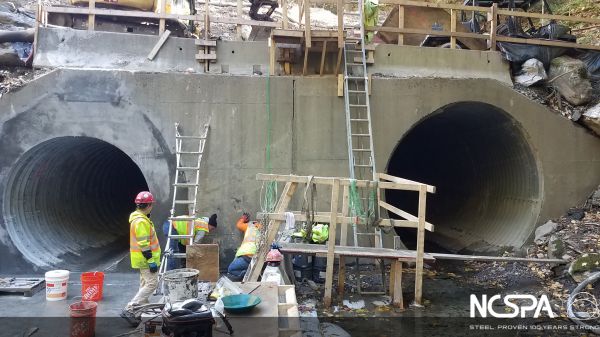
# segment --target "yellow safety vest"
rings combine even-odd
[[[160,266],[160,261],[161,251],[158,239],[155,230],[154,225],[150,219],[144,214],[138,210],[136,210],[129,216],[130,230],[130,250],[131,264],[132,268],[141,269],[149,269],[148,264],[153,262]],[[149,250],[152,252],[152,258],[148,260],[142,255],[142,251],[146,251]]]
[[[208,218],[205,217],[194,220],[196,221],[183,220],[179,220],[173,221],[172,220],[173,228],[177,231],[178,235],[185,235],[190,234],[195,235],[199,231],[204,231],[208,233],[209,231]],[[186,238],[184,239],[179,239],[179,242],[183,245],[189,245],[191,240]],[[192,234],[192,227],[191,229],[192,224],[194,225]]]
[[[259,233],[259,231],[255,224],[249,223],[245,232],[243,240],[239,248],[236,253],[236,257],[243,256],[252,256],[256,254],[257,250],[257,244]]]

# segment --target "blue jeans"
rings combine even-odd
[[[228,273],[232,281],[241,281],[243,278],[251,261],[251,258],[247,256],[239,256],[232,261],[228,267]]]
[[[180,265],[181,260],[177,258],[172,257],[167,259],[167,266],[166,271],[181,268]],[[178,253],[180,252],[178,240],[171,240],[170,243],[170,247],[165,247],[165,251],[166,251],[170,248],[172,248],[172,252],[174,253]],[[168,238],[170,224],[168,220],[163,223],[163,232],[166,238],[167,236]],[[173,227],[173,232],[170,234],[177,235],[178,233]]]

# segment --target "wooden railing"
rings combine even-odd
[[[486,40],[489,49],[495,50],[497,42],[506,42],[522,44],[600,50],[600,46],[563,41],[541,39],[509,37],[497,34],[496,29],[501,19],[508,17],[563,21],[600,25],[600,18],[588,18],[516,11],[500,9],[495,5],[491,7],[483,7],[432,3],[407,0],[379,0],[380,5],[388,5],[397,6],[398,12],[398,27],[384,27],[380,25],[376,26],[365,27],[365,31],[378,31],[398,34],[398,44],[403,46],[405,35],[416,34],[449,37],[452,49],[457,47],[457,39],[467,39]],[[94,30],[96,16],[129,17],[155,19],[159,20],[159,35],[165,31],[165,20],[188,20],[203,24],[205,33],[209,35],[211,28],[211,23],[222,23],[236,25],[238,38],[241,39],[241,25],[249,25],[255,27],[268,27],[289,29],[288,6],[288,0],[280,0],[280,4],[283,18],[280,22],[271,22],[251,20],[243,18],[242,9],[244,0],[237,0],[237,17],[233,18],[217,17],[210,17],[210,1],[204,1],[204,13],[192,15],[167,14],[165,8],[165,0],[160,1],[158,12],[135,11],[97,8],[95,0],[89,0],[89,7],[62,7],[42,6],[40,1],[39,5],[42,23],[47,23],[47,13],[56,13],[88,15],[88,30]],[[338,48],[342,48],[344,39],[344,6],[349,4],[349,0],[303,0],[300,4],[300,8],[297,19],[304,36],[306,46],[311,47],[314,27],[310,24],[311,9],[314,5],[327,4],[336,6],[337,14],[337,25],[331,29],[337,31]],[[450,30],[417,29],[406,26],[405,9],[410,7],[427,8],[436,8],[448,11],[450,16]],[[460,12],[474,12],[483,13],[487,19],[486,26],[490,28],[487,33],[460,32],[457,28],[459,24],[458,16]]]

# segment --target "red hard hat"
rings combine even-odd
[[[271,249],[268,253],[266,257],[266,262],[280,262],[283,260],[283,256],[281,252],[277,249]]]
[[[146,191],[141,191],[143,192],[138,193],[135,199],[135,203],[137,204],[141,204],[154,203],[154,198],[152,194],[150,192]]]

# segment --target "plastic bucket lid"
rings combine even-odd
[[[59,280],[68,279],[70,274],[71,273],[67,270],[52,270],[45,273],[45,278],[48,279],[54,279]]]

